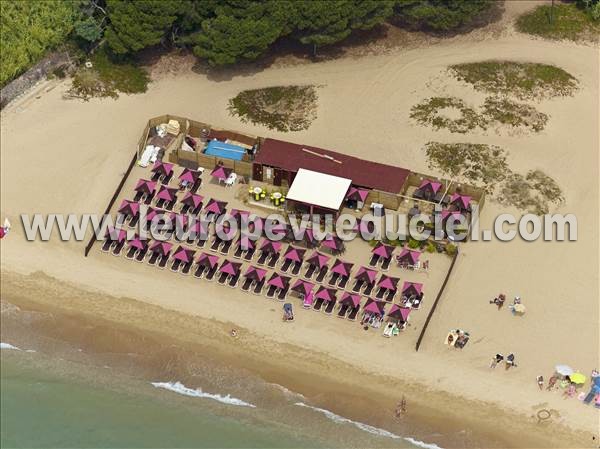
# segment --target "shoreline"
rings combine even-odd
[[[111,297],[64,284],[39,273],[25,276],[4,272],[2,289],[3,309],[3,342],[13,331],[6,314],[7,302],[20,308],[50,314],[52,326],[43,320],[31,325],[29,331],[46,339],[80,345],[85,353],[100,356],[110,348],[112,353],[136,353],[164,363],[165,348],[178,348],[169,356],[182,363],[183,354],[197,353],[237,370],[247,371],[269,383],[280,385],[291,391],[301,394],[314,406],[358,422],[362,422],[399,435],[406,435],[445,447],[545,447],[551,440],[554,446],[569,447],[586,444],[582,435],[561,425],[543,426],[534,424],[531,419],[482,401],[478,403],[433,388],[429,385],[406,382],[399,378],[376,376],[324,354],[263,339],[244,329],[240,329],[240,338],[234,339],[229,336],[230,324],[194,317],[130,299]],[[393,416],[393,410],[400,397],[405,395],[408,403],[408,413],[399,424]],[[170,368],[174,380],[180,381],[190,388],[196,388],[186,376],[185,365]],[[143,364],[129,372],[150,380],[158,367]],[[18,293],[24,282],[28,292],[53,292],[30,300]],[[526,437],[512,442],[504,431],[508,425]],[[429,441],[426,436],[434,431],[448,440]],[[470,432],[467,439],[461,433],[463,428],[478,429],[478,433]],[[23,341],[9,341],[16,346],[29,347]],[[158,356],[147,347],[158,348]],[[489,416],[494,416],[495,425],[491,426]],[[173,323],[177,323],[178,332],[173,332]],[[342,380],[339,374],[351,372]],[[390,396],[392,390],[399,392]]]

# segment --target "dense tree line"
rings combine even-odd
[[[104,43],[113,54],[126,56],[158,44],[170,44],[189,47],[199,57],[216,66],[257,59],[278,39],[287,37],[309,46],[315,54],[320,47],[337,43],[348,37],[355,30],[368,30],[390,19],[411,27],[442,31],[454,29],[468,22],[491,5],[493,0],[21,0],[13,2],[2,2],[2,65],[8,64],[7,69],[2,71],[2,83],[18,74],[47,49],[52,47],[70,35],[85,50]]]

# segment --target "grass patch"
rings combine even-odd
[[[424,145],[430,168],[441,171],[452,178],[473,184],[485,189],[489,193],[493,192],[497,184],[505,179],[510,172],[506,160],[506,152],[498,146],[483,144],[461,143],[448,143],[430,142]]]
[[[508,125],[517,128],[523,127],[528,128],[536,132],[543,130],[548,120],[548,116],[529,105],[516,103],[505,98],[495,97],[487,97],[483,106],[483,113],[489,123],[494,122],[503,125]]]
[[[70,97],[80,98],[86,101],[93,97],[107,97],[118,98],[119,93],[133,94],[146,92],[148,84],[150,80],[147,72],[141,68],[129,63],[119,63],[113,62],[105,52],[100,51],[91,58],[92,67],[90,68],[83,66],[78,69],[73,78],[72,86],[69,92]]]
[[[457,133],[465,133],[479,127],[485,129],[486,125],[485,119],[473,109],[469,107],[460,99],[453,97],[432,97],[417,105],[412,107],[410,117],[422,125],[429,125],[436,129],[447,129],[452,132]]]
[[[458,79],[473,85],[476,90],[494,94],[512,95],[521,99],[543,98],[572,95],[577,88],[577,80],[567,72],[557,66],[535,63],[524,63],[508,61],[485,61],[476,63],[457,64],[449,67],[450,72]]]
[[[477,128],[486,130],[490,127],[509,126],[516,128],[527,128],[535,132],[541,131],[545,126],[548,120],[548,116],[529,105],[517,103],[505,98],[495,97],[488,97],[481,108],[481,112],[469,107],[460,99],[453,97],[433,97],[411,108],[410,117],[422,125],[432,127],[437,130],[446,129],[454,133],[466,133]]]
[[[554,179],[539,170],[531,170],[524,176],[520,174],[513,173],[507,178],[500,191],[499,200],[502,204],[514,206],[521,210],[538,215],[548,214],[551,203],[557,205],[564,201],[560,188]]]
[[[317,94],[315,86],[308,85],[306,86],[277,86],[260,89],[242,91],[235,97],[229,100],[229,110],[231,114],[239,116],[242,121],[263,125],[271,129],[284,132],[306,130],[316,117],[317,101]]]
[[[555,4],[553,9],[550,5],[540,5],[530,12],[522,15],[516,20],[516,27],[518,31],[550,39],[579,41],[581,40],[598,41],[598,37],[600,33],[600,23],[594,20],[590,12],[579,8],[573,3],[562,3],[560,4]]]

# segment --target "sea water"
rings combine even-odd
[[[173,448],[281,448],[356,447],[422,447],[436,449],[436,445],[431,445],[362,423],[353,421],[302,401],[302,397],[277,386],[278,395],[286,399],[280,403],[264,401],[254,394],[256,405],[247,398],[241,398],[226,392],[206,391],[200,388],[191,388],[175,380],[158,379],[154,382],[114,377],[112,383],[96,382],[93,376],[72,378],[67,370],[78,369],[65,363],[59,371],[55,360],[52,365],[35,363],[44,355],[5,343],[0,354],[2,358],[0,394],[1,406],[1,421],[0,444],[2,448],[20,447],[141,448],[160,447]],[[105,373],[99,372],[97,378],[106,377]]]

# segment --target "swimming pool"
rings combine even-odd
[[[208,143],[206,148],[204,152],[205,154],[222,158],[235,160],[240,161],[246,152],[245,148],[235,145],[230,144],[216,140],[213,140]]]

